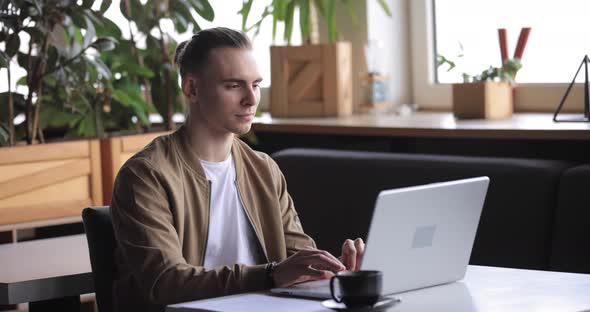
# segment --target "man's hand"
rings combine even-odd
[[[336,258],[326,251],[313,249],[301,250],[276,265],[273,275],[274,282],[276,287],[287,287],[300,282],[325,279],[332,277],[336,272],[345,270],[345,266]]]
[[[358,238],[353,241],[351,239],[347,239],[344,243],[342,247],[342,254],[339,260],[346,266],[346,270],[353,271],[358,271],[360,268],[363,255],[364,255],[365,245],[361,238]]]

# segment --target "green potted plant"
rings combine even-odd
[[[75,117],[68,120],[69,126],[76,128],[95,127],[96,109],[96,94],[94,86],[102,76],[107,77],[111,74],[98,57],[102,51],[111,50],[117,41],[109,37],[96,36],[96,30],[104,27],[104,21],[99,11],[91,9],[93,1],[63,1],[14,0],[0,2],[0,42],[5,47],[0,52],[0,66],[6,69],[9,90],[0,95],[0,143],[9,147],[0,148],[0,164],[2,171],[0,182],[0,223],[6,225],[53,219],[52,223],[59,223],[55,219],[67,222],[80,217],[80,209],[88,205],[102,205],[99,140],[83,140],[36,145],[45,141],[43,130],[45,125],[44,110],[49,107],[60,107],[61,111],[71,111]],[[13,80],[11,69],[12,64],[20,66],[27,74],[17,82],[26,87],[24,93],[11,89]],[[24,121],[16,126],[13,119],[19,115],[24,116]],[[57,119],[65,116],[51,116]],[[19,144],[23,139],[26,145]]]
[[[178,96],[177,76],[171,61],[176,44],[160,27],[160,22],[165,19],[173,22],[177,31],[184,32],[190,23],[198,30],[193,11],[211,21],[215,15],[207,0],[179,1],[149,1],[144,5],[138,0],[121,0],[121,12],[137,27],[130,39],[123,39],[119,27],[104,16],[112,1],[102,1],[100,8],[92,9],[94,1],[57,0],[13,0],[0,2],[0,68],[6,68],[9,88],[14,84],[10,65],[21,67],[27,74],[16,83],[21,87],[0,94],[0,146],[8,145],[0,150],[0,164],[3,168],[2,192],[0,192],[0,221],[16,223],[52,218],[79,217],[79,209],[85,206],[103,204],[103,185],[100,173],[108,163],[99,140],[82,140],[36,145],[65,138],[95,137],[104,138],[110,133],[128,130],[143,131],[150,127],[148,113],[161,112],[169,129],[173,128],[172,115],[175,111],[183,111],[182,101]],[[138,140],[134,138],[121,144],[124,152],[131,153],[131,149],[140,149],[149,139]],[[139,48],[136,36],[146,36],[147,48]],[[57,129],[59,133],[46,137],[45,132],[49,129]],[[25,116],[24,121],[15,125],[15,116]],[[31,146],[19,146],[23,140]],[[59,191],[65,187],[69,192]]]
[[[505,60],[502,67],[490,67],[479,74],[473,76],[463,73],[463,83],[453,84],[453,113],[458,118],[474,118],[497,119],[508,118],[512,116],[513,110],[513,95],[512,91],[516,74],[522,66],[519,59],[510,58]]]
[[[491,66],[477,75],[471,75],[463,73],[463,83],[459,84],[453,84],[453,113],[458,118],[470,118],[501,119],[511,117],[513,113],[514,89],[516,75],[522,67],[521,61],[531,31],[531,27],[522,27],[512,59],[508,57],[508,43],[507,30],[503,28],[498,29],[498,35],[501,59],[501,67],[495,67]],[[455,67],[455,63],[443,56],[439,55],[437,59],[438,66],[449,65],[449,71]],[[463,57],[462,53],[457,57]]]
[[[275,0],[266,7],[259,20],[249,27],[247,23],[253,0],[246,0],[239,12],[242,16],[242,27],[244,31],[252,30],[257,34],[264,19],[272,16],[273,26],[273,39],[276,34],[276,27],[278,23],[284,23],[284,38],[288,46],[271,46],[271,73],[272,77],[270,107],[271,114],[276,117],[298,117],[343,116],[352,114],[352,69],[351,42],[338,42],[339,36],[336,20],[336,12],[337,4],[343,4],[351,18],[352,22],[356,22],[356,16],[353,9],[351,0]],[[299,11],[299,24],[304,45],[298,46],[290,46],[293,28],[296,23],[295,16],[295,10]],[[319,45],[318,26],[318,12],[327,25],[329,43]],[[389,8],[385,1],[378,1],[386,13],[391,16]]]

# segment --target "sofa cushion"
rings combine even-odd
[[[549,265],[553,211],[556,201],[556,192],[560,174],[568,164],[562,162],[542,160],[385,153],[306,149],[289,149],[272,154],[287,179],[289,192],[292,196],[306,232],[316,239],[319,247],[339,255],[341,245],[345,238],[366,237],[377,194],[382,190],[486,175],[490,177],[490,184],[470,262],[474,264],[536,269],[547,269]]]
[[[590,165],[583,165],[568,169],[563,174],[559,188],[558,203],[556,211],[551,266],[551,270],[585,273],[590,273],[590,195]]]

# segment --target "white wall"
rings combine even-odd
[[[389,84],[393,102],[394,104],[413,103],[411,63],[411,56],[409,8],[409,0],[386,0],[392,12],[391,18],[386,15],[376,0],[367,0],[367,12],[368,40],[377,39],[382,42],[383,48],[380,57],[383,63],[383,73],[389,76],[390,80]]]

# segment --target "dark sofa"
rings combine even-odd
[[[366,237],[376,197],[380,190],[486,175],[490,177],[490,184],[476,238],[470,263],[484,265],[519,268],[581,272],[590,273],[590,212],[584,199],[585,191],[590,185],[590,166],[574,167],[572,163],[548,160],[385,153],[306,149],[289,149],[272,154],[285,176],[305,231],[316,239],[319,247],[338,255],[344,238]]]

